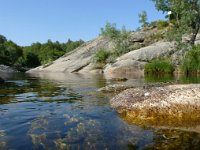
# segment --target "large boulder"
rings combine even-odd
[[[105,75],[111,76],[115,76],[116,74],[120,74],[124,75],[129,74],[143,74],[144,69],[144,65],[148,62],[154,59],[169,56],[175,51],[175,47],[173,42],[158,42],[156,43],[146,47],[141,48],[137,50],[132,51],[123,55],[124,56],[119,57],[114,64],[109,64],[105,67],[104,71]]]
[[[193,84],[189,85],[171,85],[160,87],[138,88],[134,88],[126,90],[122,92],[113,98],[112,98],[110,102],[112,107],[114,108],[128,120],[130,120],[134,123],[153,126],[166,126],[170,125],[177,126],[191,126],[200,125],[200,84]]]
[[[39,72],[60,72],[69,73],[78,72],[84,69],[85,70],[89,71],[92,70],[92,64],[91,66],[92,59],[96,53],[98,51],[103,48],[106,49],[112,49],[113,45],[113,43],[109,40],[101,36],[97,38],[84,44],[71,52],[67,54],[56,60],[50,64],[49,64],[32,69],[28,71],[28,73]]]

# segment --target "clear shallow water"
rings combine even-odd
[[[75,150],[79,149],[92,150],[96,149],[101,150],[105,149],[110,150],[114,150],[119,149],[123,150],[150,149],[165,149],[180,148],[187,149],[192,147],[198,149],[200,146],[200,136],[198,133],[168,130],[159,130],[143,128],[136,125],[130,124],[122,120],[118,115],[109,105],[109,99],[111,95],[105,95],[102,93],[95,91],[99,88],[109,84],[103,77],[93,76],[72,75],[58,74],[44,74],[33,77],[26,75],[17,75],[5,76],[7,80],[6,84],[0,86],[0,149],[11,150],[53,150],[57,149],[64,150]],[[143,79],[132,80],[134,84],[140,84],[145,83]],[[169,139],[163,138],[163,134],[169,137],[177,137],[171,141]]]

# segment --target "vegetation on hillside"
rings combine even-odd
[[[106,63],[106,61],[110,54],[110,52],[109,52],[104,49],[100,49],[95,55],[94,57],[94,61],[97,63]]]
[[[116,24],[106,23],[105,27],[103,28],[101,28],[101,35],[105,37],[106,38],[110,39],[115,45],[115,47],[113,51],[113,55],[119,56],[126,53],[130,51],[128,45],[129,47],[128,39],[130,35],[130,31],[127,31],[124,25],[121,30],[119,29],[117,29]]]
[[[152,61],[151,62],[146,64],[145,67],[145,73],[148,74],[172,74],[174,70],[173,66],[169,60],[167,59],[159,60],[161,59],[157,59]]]
[[[94,58],[96,64],[101,64],[101,66],[106,63],[110,63],[114,62],[115,59],[120,56],[130,51],[129,46],[128,40],[130,35],[130,31],[127,31],[125,27],[124,27],[121,29],[117,29],[116,24],[106,23],[105,27],[103,28],[101,28],[101,35],[108,39],[109,40],[114,43],[115,47],[111,50],[100,49],[95,55]]]
[[[184,59],[183,58],[183,62],[181,66],[182,71],[187,75],[195,75],[200,74],[200,45],[196,46],[195,46],[189,51],[188,51]]]
[[[185,0],[151,0],[154,2],[157,9],[158,10],[168,14],[167,16],[169,19],[169,23],[165,22],[159,21],[157,25],[157,29],[162,29],[166,27],[170,27],[168,29],[167,38],[170,40],[176,41],[177,45],[176,50],[181,50],[185,49],[189,51],[188,52],[185,57],[183,61],[181,66],[181,70],[187,75],[192,74],[198,74],[200,71],[200,46],[194,46],[195,41],[200,28],[200,1],[198,0],[193,0],[189,1]],[[153,73],[164,72],[168,73],[172,71],[173,71],[173,67],[169,61],[167,62],[157,61],[153,61],[145,66],[145,71],[146,73],[150,72]],[[182,38],[185,35],[190,37],[190,39],[187,43],[183,43]]]
[[[190,45],[194,45],[195,40],[200,28],[200,1],[198,0],[151,0],[156,3],[155,4],[156,8],[160,11],[165,12],[170,12],[170,14],[168,16],[171,22],[173,23],[173,27],[171,31],[173,32],[172,35],[178,40],[176,37],[179,37],[179,40],[181,40],[183,34],[188,34],[192,33],[190,41],[189,40]]]

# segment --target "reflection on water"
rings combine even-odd
[[[183,84],[196,83],[200,83],[200,76],[186,76],[184,75],[174,76],[170,74],[167,74],[163,75],[146,75],[145,77],[145,81],[149,83],[174,83]]]
[[[79,149],[92,150],[96,149],[100,150],[105,149],[113,150],[120,149],[124,150],[149,149],[153,149],[156,147],[162,149],[176,148],[179,146],[186,147],[198,145],[200,139],[199,134],[190,132],[171,130],[162,130],[146,129],[123,121],[109,105],[109,96],[102,93],[96,92],[97,89],[108,84],[108,82],[101,76],[90,76],[58,74],[43,74],[32,76],[14,74],[16,75],[4,76],[8,79],[5,84],[0,86],[0,149],[13,150],[45,150],[43,149],[52,150],[74,150]],[[132,80],[134,84],[143,83],[143,80]],[[176,137],[173,142],[169,143],[174,137]],[[184,140],[184,144],[180,142]]]

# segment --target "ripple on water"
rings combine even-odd
[[[0,88],[0,149],[5,149],[26,150],[27,148],[34,149],[42,149],[52,150],[56,149],[60,150],[83,149],[87,150],[102,149],[114,150],[117,149],[121,150],[136,149],[159,149],[174,148],[178,149],[178,147],[187,148],[192,145],[197,146],[200,140],[199,134],[174,130],[158,130],[154,131],[153,129],[139,127],[128,123],[122,120],[118,115],[109,105],[109,98],[105,95],[95,91],[101,85],[105,85],[104,81],[91,78],[65,81],[60,82],[44,80],[37,78],[33,80],[25,77],[22,80],[18,79],[14,80],[10,80],[5,84],[7,85]]]

